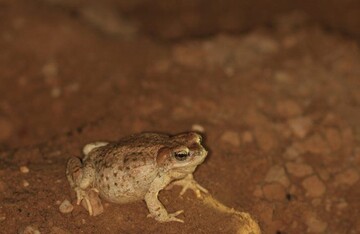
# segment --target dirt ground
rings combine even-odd
[[[185,224],[177,223],[160,224],[146,216],[148,212],[143,202],[125,205],[105,204],[105,213],[91,218],[83,207],[76,205],[71,213],[60,213],[59,206],[66,198],[74,203],[74,196],[65,177],[66,162],[70,156],[81,156],[81,149],[86,143],[102,140],[113,141],[133,133],[154,131],[172,134],[193,130],[203,132],[210,155],[195,173],[196,180],[210,191],[212,195],[227,206],[249,213],[258,221],[263,233],[360,233],[360,78],[360,49],[357,41],[348,36],[324,29],[300,13],[287,14],[272,21],[271,27],[259,26],[240,34],[219,33],[200,37],[187,37],[180,40],[165,40],[142,32],[136,23],[115,15],[107,8],[86,8],[75,11],[39,1],[16,1],[0,1],[0,233],[151,233],[236,233],[234,220],[203,205],[190,191],[179,198],[179,188],[162,192],[159,197],[169,211],[183,209]],[[197,17],[186,17],[189,23]]]

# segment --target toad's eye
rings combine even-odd
[[[174,157],[179,161],[183,161],[187,159],[187,158],[190,154],[190,152],[189,151],[181,150],[182,151],[178,151],[174,152]]]

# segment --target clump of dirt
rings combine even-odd
[[[194,177],[218,200],[230,207],[250,213],[259,223],[264,233],[360,233],[359,216],[360,174],[360,121],[359,69],[360,59],[359,47],[354,40],[327,31],[304,20],[294,21],[292,16],[279,19],[272,28],[257,28],[241,35],[220,34],[205,38],[163,43],[131,29],[115,35],[98,29],[66,11],[26,2],[20,5],[17,1],[5,2],[6,10],[1,12],[0,67],[0,221],[2,233],[140,233],[234,233],[237,221],[230,214],[221,214],[206,206],[190,192],[179,198],[179,189],[161,192],[160,198],[169,211],[185,209],[185,224],[175,223],[160,224],[147,217],[146,206],[141,202],[124,205],[106,204],[102,215],[91,218],[81,206],[73,206],[64,200],[74,201],[65,174],[66,161],[71,156],[81,156],[81,148],[86,143],[102,140],[114,141],[131,133],[146,131],[177,133],[194,129],[204,131],[206,147],[211,151],[209,157],[197,170]]]

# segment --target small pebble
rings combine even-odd
[[[312,120],[310,118],[306,117],[297,117],[299,118],[294,118],[289,120],[288,123],[291,130],[294,135],[299,138],[303,139],[309,132],[310,131],[313,124]]]
[[[310,166],[304,163],[300,163],[288,162],[285,166],[287,170],[287,172],[291,174],[296,177],[303,177],[309,175],[313,173],[313,168]]]
[[[319,219],[314,213],[310,212],[305,216],[305,220],[307,227],[307,233],[324,233],[327,227],[327,223]]]
[[[282,166],[278,165],[274,165],[276,166],[271,167],[267,173],[265,178],[265,182],[271,183],[272,182],[277,182],[281,184],[285,187],[288,187],[290,183],[290,182],[285,172],[285,170]]]
[[[58,67],[57,63],[53,61],[51,61],[47,62],[44,66],[43,65],[42,72],[45,77],[45,78],[49,78],[56,77],[58,74]]]
[[[240,141],[239,134],[237,132],[233,131],[227,131],[223,133],[221,137],[221,141],[222,141],[231,145],[235,147],[241,146],[240,145]]]
[[[292,79],[292,78],[287,72],[283,71],[276,71],[274,75],[274,78],[277,82],[282,83],[289,83]]]
[[[204,133],[205,131],[204,127],[202,125],[198,124],[193,124],[191,128],[193,132],[194,131],[199,132],[201,133]]]
[[[60,205],[59,207],[59,211],[62,213],[67,214],[65,213],[70,213],[72,212],[74,208],[72,204],[68,201],[70,200],[65,199]]]
[[[335,186],[342,185],[351,186],[357,183],[358,182],[360,177],[358,172],[357,170],[353,168],[350,168],[340,173],[335,176],[335,183],[334,181]]]
[[[285,151],[283,155],[284,158],[288,160],[295,160],[300,158],[300,150],[299,150],[297,145],[293,144],[294,145],[289,146]]]
[[[303,147],[305,151],[315,154],[326,154],[330,152],[329,147],[329,146],[325,140],[324,141],[323,137],[318,134],[315,134],[306,139],[304,143],[303,142]]]
[[[29,186],[29,182],[25,180],[24,179],[22,183],[23,187],[28,187]]]
[[[326,190],[325,184],[319,179],[317,175],[312,175],[314,176],[307,177],[307,178],[303,180],[302,185],[303,187],[306,191],[306,196],[312,197],[314,198],[323,196]]]
[[[235,72],[235,70],[233,66],[228,66],[224,68],[224,73],[225,73],[227,77],[231,77],[234,76]]]
[[[79,90],[80,86],[80,84],[78,83],[73,83],[69,85],[66,87],[66,89],[67,91],[72,92],[77,92]]]
[[[30,170],[29,169],[27,166],[21,166],[20,168],[20,172],[26,174],[27,172],[28,174]]]
[[[325,132],[326,139],[329,145],[332,150],[332,151],[336,151],[340,149],[342,146],[342,138],[340,133],[341,132],[334,128],[327,128]]]
[[[278,143],[276,135],[271,129],[267,129],[262,127],[259,127],[255,129],[255,134],[256,140],[260,149],[265,152],[269,152],[275,149],[278,145]]]
[[[38,228],[34,227],[30,225],[28,226],[21,232],[19,233],[24,234],[40,234],[40,230],[39,232]]]
[[[51,89],[51,97],[56,98],[60,97],[61,93],[61,91],[60,87],[55,87]]]
[[[2,222],[6,220],[6,216],[4,212],[3,214],[0,210],[0,222]]]

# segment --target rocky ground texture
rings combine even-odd
[[[201,203],[190,191],[180,198],[178,189],[161,192],[160,198],[169,211],[184,209],[185,225],[180,223],[160,224],[146,217],[146,207],[142,202],[125,205],[105,204],[105,213],[91,218],[82,207],[74,206],[74,197],[65,178],[66,160],[73,155],[81,156],[81,149],[84,144],[100,140],[115,140],[132,133],[146,131],[173,133],[195,130],[206,135],[205,143],[210,152],[208,159],[198,168],[195,177],[217,199],[228,206],[249,213],[258,221],[263,233],[360,233],[360,145],[360,48],[353,39],[323,29],[296,12],[273,21],[273,27],[258,27],[241,34],[217,34],[206,37],[169,41],[159,40],[141,32],[137,26],[104,10],[82,9],[80,15],[59,7],[9,0],[0,12],[0,219],[1,233],[232,233],[236,232],[236,222],[231,216],[218,213]]]

